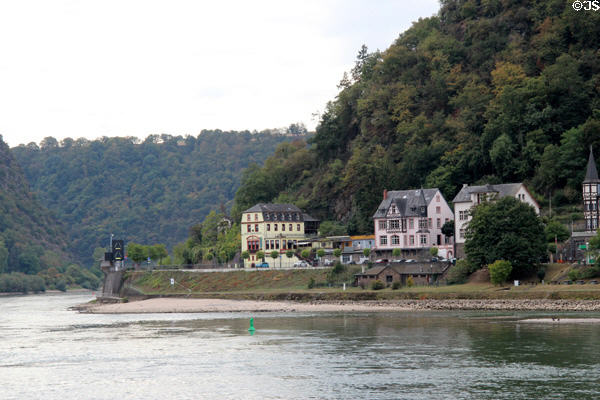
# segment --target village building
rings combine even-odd
[[[454,214],[438,188],[395,191],[384,190],[383,199],[373,217],[374,223],[375,240],[373,250],[377,257],[391,259],[394,249],[400,249],[402,258],[426,259],[431,257],[429,252],[432,247],[438,248],[438,256],[445,258],[453,258],[453,242],[451,236],[447,236],[442,233],[442,226],[447,222],[454,219]]]
[[[370,288],[373,282],[379,280],[386,286],[390,286],[395,282],[400,282],[401,286],[406,286],[409,276],[415,285],[429,285],[438,283],[443,275],[451,265],[450,263],[434,262],[436,263],[393,263],[374,267],[362,273],[355,274],[355,285],[364,288]]]
[[[456,257],[461,258],[465,257],[464,247],[465,241],[465,234],[468,223],[471,218],[471,209],[486,201],[493,201],[503,197],[510,196],[530,205],[535,209],[536,214],[540,214],[540,207],[536,201],[523,183],[510,183],[508,184],[499,184],[493,185],[489,184],[477,186],[470,186],[466,184],[463,187],[453,200],[455,220],[455,231]]]
[[[265,254],[265,261],[272,267],[289,267],[299,260],[295,255],[290,258],[284,254],[289,250],[296,252],[301,245],[308,242],[318,229],[318,220],[305,213],[293,204],[267,204],[259,203],[243,212],[241,223],[241,238],[242,252],[249,251],[250,257],[244,261],[244,267],[254,267],[264,261],[256,256],[260,250]],[[276,250],[280,255],[278,259],[274,260],[269,255]],[[306,227],[308,225],[308,234]]]
[[[600,206],[600,181],[591,145],[586,170],[586,174],[582,186],[584,223],[582,227],[579,227],[577,231],[573,231],[568,244],[565,249],[566,251],[565,257],[570,260],[580,260],[585,259],[585,252],[589,244],[589,240],[596,235],[600,222],[599,210]]]

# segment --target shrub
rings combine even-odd
[[[400,281],[397,281],[393,282],[392,286],[392,290],[397,290],[401,287],[401,283]]]
[[[396,249],[393,249],[392,253],[393,257],[399,257],[401,254],[401,250],[398,248],[394,248]]]
[[[379,280],[375,280],[371,285],[372,290],[380,290],[385,288],[385,284],[381,281]]]
[[[541,281],[545,278],[546,272],[546,268],[543,266],[539,266],[537,271],[536,273],[539,280]]]
[[[471,267],[467,260],[462,259],[457,261],[455,265],[450,268],[447,275],[447,284],[458,284],[465,283],[471,271]]]
[[[596,277],[600,276],[600,267],[598,266],[589,266],[591,267],[586,267],[581,269],[579,273],[579,279],[587,279]]]
[[[307,286],[309,290],[314,288],[316,283],[314,278],[312,276],[309,281]]]
[[[301,256],[306,259],[310,257],[310,250],[306,249],[304,249],[303,251],[302,249]]]
[[[568,276],[570,280],[574,281],[579,279],[580,278],[580,274],[578,270],[576,269],[572,269],[568,272]]]
[[[414,282],[412,276],[409,276],[407,279],[406,283],[409,288],[414,286]]]
[[[495,285],[499,285],[505,282],[512,270],[512,265],[509,261],[503,260],[498,260],[488,266],[490,275],[490,281]]]
[[[293,250],[287,250],[286,253],[285,252],[287,258],[291,258],[295,255],[294,254]]]
[[[346,269],[344,265],[340,262],[338,262],[340,261],[336,262],[332,270],[333,274],[338,274],[343,273]]]
[[[56,289],[63,292],[66,292],[67,288],[67,285],[65,280],[64,279],[60,279],[56,282],[55,287]]]
[[[430,251],[430,255],[433,257],[436,257],[438,255],[438,251],[439,251],[437,247],[431,247],[429,251]]]

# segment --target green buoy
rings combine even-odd
[[[248,330],[249,332],[254,333],[255,330],[254,325],[254,320],[252,317],[250,320],[250,326]]]

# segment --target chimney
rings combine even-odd
[[[463,188],[466,188],[468,185],[469,184],[463,183]]]
[[[387,198],[387,189],[384,189],[383,194],[383,200],[386,200]]]

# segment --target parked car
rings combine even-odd
[[[576,284],[581,285],[585,284],[585,281],[581,280],[577,280],[576,283]]]
[[[387,259],[377,259],[375,262],[375,264],[384,264],[389,262],[389,260]]]
[[[417,261],[413,259],[408,259],[404,261],[407,263],[414,263]]]
[[[349,265],[353,265],[357,263],[353,260],[351,260],[346,263]]]
[[[598,284],[598,281],[596,280],[593,280],[589,281],[589,284],[593,284],[594,285]]]
[[[305,268],[309,267],[309,264],[307,262],[303,261],[298,261],[293,264],[293,267],[301,268]]]
[[[327,260],[324,260],[323,264],[326,266],[330,266],[334,265],[334,261],[329,259],[325,259]]]
[[[263,263],[256,264],[256,268],[269,268],[269,264],[267,262],[263,262]]]
[[[405,259],[396,259],[391,261],[393,263],[400,263],[405,262]]]
[[[437,257],[433,257],[432,259],[431,257],[431,262],[436,262],[440,261]]]

